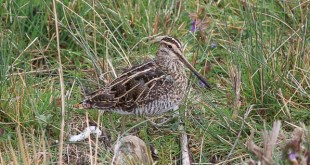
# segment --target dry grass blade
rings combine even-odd
[[[19,151],[20,149],[21,153],[20,151],[22,158],[24,164],[30,164],[29,157],[30,156],[26,154],[29,154],[29,150],[26,150],[26,146],[24,145],[27,143],[24,143],[25,139],[23,138],[21,132],[19,124],[16,128],[16,131],[18,139]]]
[[[12,145],[11,141],[9,141],[9,148],[10,152],[9,150],[11,157],[11,158],[13,162],[14,165],[18,165],[19,163],[18,164],[18,159],[16,155],[15,151]]]
[[[241,82],[241,72],[242,71],[238,70],[237,66],[233,66],[230,70],[230,76],[232,84],[232,88],[233,86],[235,96],[234,101],[234,105],[233,118],[236,118],[238,115],[238,111],[240,107],[240,98]]]
[[[278,93],[279,97],[280,97],[283,104],[282,108],[281,106],[281,110],[282,112],[284,108],[286,112],[286,113],[289,117],[290,119],[291,117],[291,116],[290,112],[288,108],[288,102],[290,101],[286,101],[285,97],[283,95],[282,90],[283,89],[279,88]],[[284,113],[285,115],[285,112]]]
[[[62,155],[63,147],[64,133],[65,119],[64,121],[65,115],[65,90],[63,76],[63,72],[61,59],[60,50],[60,45],[58,25],[58,19],[57,15],[56,4],[55,0],[53,0],[53,8],[54,16],[55,26],[57,45],[57,50],[59,66],[59,72],[61,91],[61,127],[59,141],[59,153],[58,158],[59,164],[62,164],[62,159],[63,161]]]
[[[0,151],[0,164],[5,164],[3,158],[1,150]]]

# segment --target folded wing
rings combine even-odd
[[[83,108],[96,108],[106,110],[111,110],[120,109],[129,113],[139,106],[143,106],[165,94],[173,87],[173,81],[170,75],[165,74],[164,71],[160,70],[156,63],[152,60],[141,65],[134,66],[126,70],[117,78],[109,85],[92,93],[87,96],[85,100],[81,103]]]

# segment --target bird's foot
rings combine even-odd
[[[175,115],[171,116],[170,114],[169,116],[165,116],[160,118],[153,119],[147,118],[150,124],[155,127],[165,127],[169,126],[168,123],[173,120],[178,116]]]

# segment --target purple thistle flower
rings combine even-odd
[[[191,32],[194,32],[199,29],[200,20],[198,19],[196,19],[192,21],[191,28]]]
[[[289,156],[290,161],[291,160],[295,160],[296,158],[296,154],[294,153],[290,153]]]
[[[192,21],[191,28],[191,30],[189,31],[194,32],[196,28],[196,24],[195,21]]]
[[[217,47],[217,43],[213,42],[211,42],[211,45],[210,45],[212,49],[216,47]]]

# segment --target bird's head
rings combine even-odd
[[[169,56],[170,59],[175,59],[179,60],[194,73],[197,77],[206,87],[211,88],[211,87],[207,81],[202,75],[198,73],[194,67],[188,62],[184,56],[183,52],[183,48],[181,42],[177,39],[170,36],[157,36],[159,37],[155,37],[151,42],[159,42],[160,46],[159,51],[158,49],[157,55],[165,56]]]

